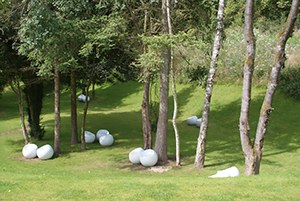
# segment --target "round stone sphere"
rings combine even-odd
[[[198,116],[194,116],[187,118],[187,123],[190,125],[195,125],[198,118],[196,117]]]
[[[139,147],[135,149],[129,153],[129,160],[134,164],[139,164],[140,162],[140,155],[143,151],[144,153],[144,149],[140,147]]]
[[[22,153],[25,158],[33,158],[37,157],[37,152],[38,146],[35,144],[28,144],[24,146],[22,150]]]
[[[102,129],[98,130],[98,131],[96,135],[97,136],[97,140],[99,140],[99,138],[103,135],[108,135],[109,133],[109,131],[105,129]]]
[[[158,156],[156,152],[152,149],[148,149],[146,150],[140,154],[140,161],[143,166],[153,166],[157,163],[158,159]]]
[[[85,131],[85,142],[88,143],[93,143],[95,140],[95,135],[92,133],[88,131]]]
[[[114,140],[113,136],[110,134],[106,134],[108,135],[102,135],[99,139],[99,143],[103,146],[111,146],[113,144]]]
[[[53,148],[48,144],[47,144],[43,146],[38,149],[37,150],[37,155],[39,158],[44,160],[52,158],[52,157],[54,153]]]
[[[85,96],[86,95],[82,94],[78,96],[78,101],[83,102],[84,98],[85,100]]]
[[[196,124],[197,127],[200,127],[201,126],[202,118],[198,118],[200,119],[197,119]]]

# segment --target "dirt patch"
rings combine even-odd
[[[152,172],[156,172],[160,173],[165,172],[172,169],[172,166],[152,166],[154,167],[150,167],[148,170]]]
[[[40,162],[41,160],[42,159],[35,157],[37,158],[29,158],[31,159],[26,158],[23,156],[24,157],[20,157],[16,159],[20,161],[25,161],[36,162]]]

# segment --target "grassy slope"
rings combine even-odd
[[[142,99],[142,84],[133,82],[114,85],[108,84],[97,88],[96,93],[97,99],[91,101],[87,118],[86,130],[96,133],[98,129],[106,128],[113,134],[115,141],[112,147],[101,147],[99,143],[87,144],[88,151],[80,151],[80,145],[69,145],[70,137],[70,95],[68,91],[62,92],[61,101],[61,127],[62,153],[60,157],[44,161],[38,159],[27,160],[23,157],[21,152],[24,142],[21,132],[17,131],[0,136],[0,200],[42,200],[46,199],[59,200],[160,200],[299,200],[300,164],[299,136],[300,102],[287,98],[282,93],[277,93],[273,104],[274,110],[270,117],[265,143],[260,175],[249,177],[210,179],[209,175],[215,174],[217,170],[224,169],[235,165],[243,175],[244,169],[244,160],[240,144],[238,125],[241,95],[241,86],[235,86],[215,85],[211,107],[210,123],[207,138],[205,170],[193,170],[193,165],[199,129],[186,124],[186,118],[194,115],[201,116],[204,90],[190,85],[178,85],[179,112],[178,124],[181,140],[182,167],[173,169],[163,173],[155,173],[139,165],[132,165],[128,159],[128,152],[143,145],[140,107]],[[16,96],[9,90],[4,93],[0,102],[0,133],[20,128]],[[39,146],[46,144],[53,145],[53,129],[54,123],[53,94],[49,93],[45,98],[42,119],[47,131],[43,141],[31,140]],[[254,87],[251,106],[250,120],[251,134],[254,136],[260,108],[263,99],[264,89]],[[173,130],[170,120],[169,125],[168,150],[170,159],[174,159],[175,147]],[[83,104],[78,103],[78,121],[81,126]],[[169,117],[172,117],[173,101],[171,96]]]

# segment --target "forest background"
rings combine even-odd
[[[142,57],[145,47],[143,43],[158,49],[162,47],[157,44],[163,42],[161,38],[158,42],[150,39],[154,36],[158,36],[161,30],[160,17],[160,2],[126,1],[101,2],[69,1],[42,2],[32,1],[25,2],[15,1],[1,1],[1,26],[2,31],[1,40],[1,85],[3,89],[8,83],[17,87],[19,80],[21,88],[25,87],[25,98],[27,102],[30,95],[26,94],[26,88],[41,84],[42,79],[44,86],[53,79],[53,63],[58,65],[65,85],[69,85],[73,69],[77,70],[77,87],[88,86],[81,83],[87,75],[86,82],[102,85],[104,81],[118,82],[133,79],[143,80],[145,74],[140,74],[142,60],[136,60]],[[180,43],[173,43],[178,47],[174,53],[177,83],[192,83],[205,86],[211,55],[211,49],[216,22],[217,1],[206,1],[200,2],[182,1],[172,3],[172,23],[174,36],[178,35]],[[283,25],[289,12],[291,2],[283,1],[255,1],[255,34],[257,38],[257,50],[253,84],[257,86],[263,86],[267,84],[274,53],[277,34]],[[225,9],[223,42],[219,57],[216,84],[241,84],[243,75],[245,40],[243,34],[243,20],[244,2],[227,1]],[[280,89],[299,100],[299,30],[299,22],[298,20],[293,36],[288,42],[286,51],[288,60],[281,76]],[[30,137],[42,139],[44,135],[44,129],[39,122],[36,127],[36,133],[32,133]],[[157,107],[158,97],[151,99],[152,107],[151,111],[155,113]],[[157,59],[157,55],[152,55],[156,58],[147,60],[154,66],[162,60]],[[153,83],[155,83],[157,69],[153,68]],[[37,95],[43,95],[39,90],[40,86],[36,86]],[[27,89],[27,93],[34,89]],[[154,114],[151,118],[157,118]],[[28,113],[30,117],[30,109]]]

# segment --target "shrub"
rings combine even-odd
[[[280,76],[279,85],[279,89],[284,92],[287,96],[291,97],[297,100],[300,100],[300,67],[296,68],[294,68],[290,67],[283,70]]]

